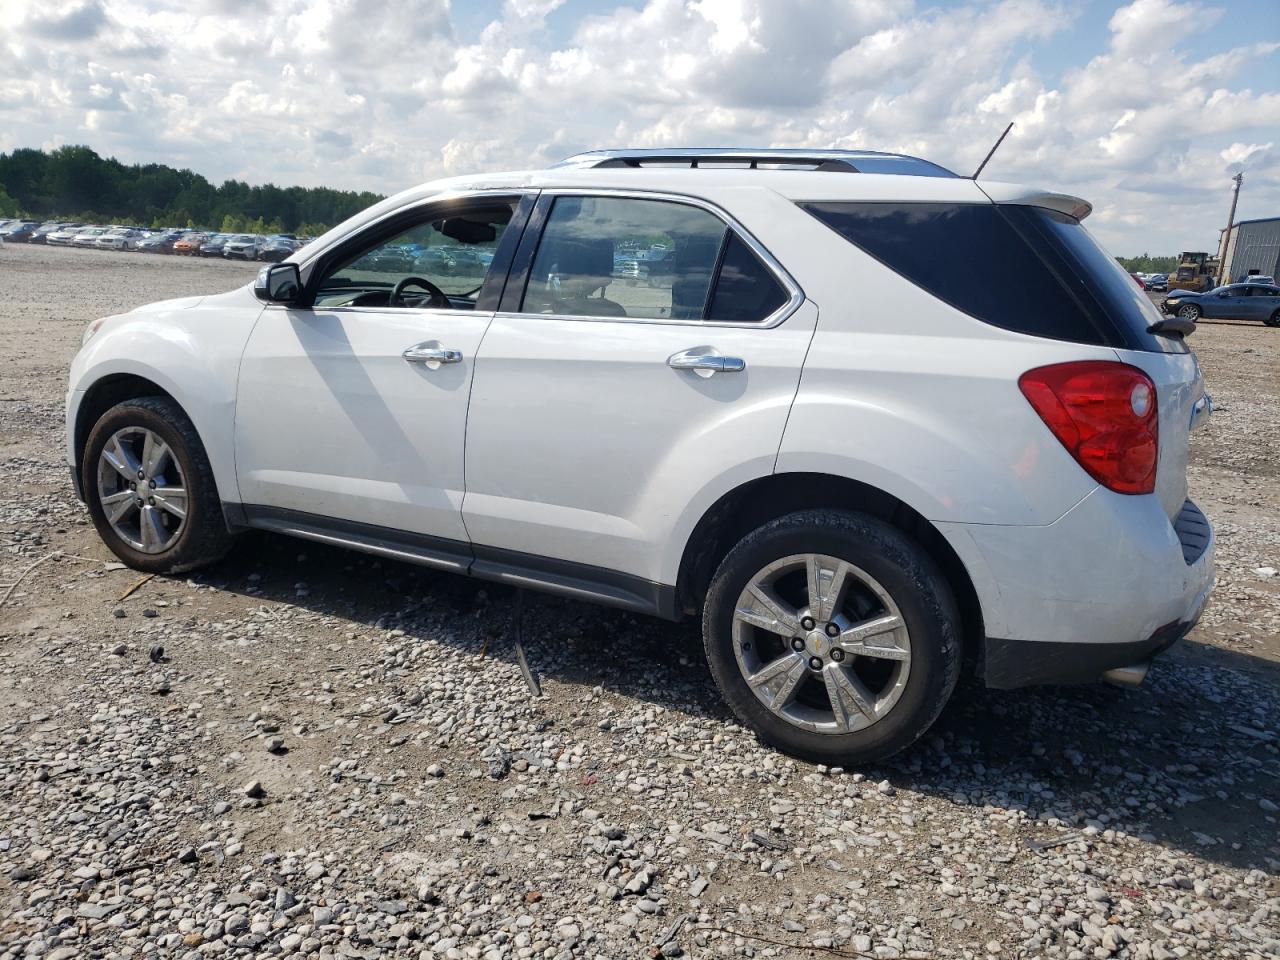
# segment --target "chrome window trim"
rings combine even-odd
[[[655,200],[680,203],[700,208],[717,217],[745,243],[761,260],[769,271],[788,293],[788,300],[762,321],[734,322],[664,318],[575,315],[498,311],[496,317],[504,319],[542,318],[552,320],[569,320],[598,322],[656,324],[707,328],[772,329],[786,321],[806,299],[802,289],[770,251],[735,218],[721,207],[700,197],[673,192],[632,189],[556,187],[541,189],[541,194],[547,196],[595,196]]]

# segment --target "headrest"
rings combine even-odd
[[[552,274],[556,275],[562,296],[581,296],[607,285],[612,280],[613,264],[613,242],[608,238],[543,237],[536,257],[538,279],[543,280]]]

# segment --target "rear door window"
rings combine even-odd
[[[600,196],[556,196],[532,260],[519,312],[560,316],[747,323],[766,321],[789,301],[789,292],[744,239],[712,212],[687,203],[658,199]]]
[[[1137,284],[1075,219],[1045,208],[1014,205],[936,203],[824,203],[802,203],[802,207],[845,238],[911,282],[971,316],[1004,329],[1057,340],[1163,352],[1186,350],[1180,341],[1147,333],[1147,327],[1161,316]]]

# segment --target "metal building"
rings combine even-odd
[[[1280,275],[1280,217],[1267,218],[1241,221],[1234,225],[1225,241],[1225,250],[1221,244],[1220,249],[1226,268],[1223,273],[1224,282],[1234,282],[1251,272],[1276,278]]]

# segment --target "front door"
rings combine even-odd
[[[253,331],[243,357],[238,381],[235,448],[239,489],[250,523],[311,531],[341,521],[367,539],[385,530],[401,540],[411,534],[444,554],[465,555],[467,538],[461,515],[464,439],[468,399],[477,350],[491,318],[519,229],[511,229],[519,198],[497,197],[426,205],[375,226],[317,263],[306,283],[308,306],[267,306]]]
[[[643,608],[646,589],[675,582],[670,569],[671,531],[683,521],[682,511],[705,509],[724,489],[771,472],[818,313],[767,254],[708,208],[663,198],[543,195],[531,224],[546,219],[540,240],[527,230],[499,313],[489,327],[477,365],[468,427],[464,513],[480,572],[485,562],[552,573],[564,582],[608,584],[616,602]]]

